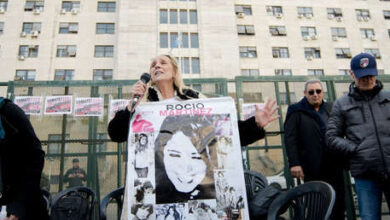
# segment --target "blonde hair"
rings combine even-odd
[[[166,54],[163,54],[156,56],[153,60],[157,57],[162,56],[163,56],[167,57],[170,61],[173,67],[175,73],[174,76],[173,85],[178,91],[178,92],[182,94],[183,92],[183,88],[185,88],[186,87],[183,81],[181,72],[178,64],[175,58],[170,55]],[[151,80],[149,83],[149,86],[153,86],[155,85]],[[148,91],[146,91],[145,95],[146,99],[148,95]],[[149,70],[151,69],[153,61],[150,65]],[[150,74],[152,74],[151,72]]]

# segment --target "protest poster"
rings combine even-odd
[[[129,104],[129,100],[125,99],[111,99],[110,101],[109,112],[109,116],[108,121],[111,121],[112,117],[113,119],[115,115],[119,110],[121,110],[125,109],[128,104]]]
[[[72,112],[72,100],[73,102],[72,96],[47,96],[45,100],[45,104],[44,113],[46,115],[54,115],[71,114]]]
[[[102,116],[104,111],[103,100],[103,98],[98,97],[96,98],[85,97],[81,98],[76,98],[75,101],[74,116]]]
[[[14,103],[17,105],[24,111],[26,115],[40,115],[42,110],[42,97],[38,96],[15,96]]]
[[[248,220],[249,218],[238,128],[236,111],[233,99],[228,98],[199,99],[195,100],[146,103],[138,106],[130,122],[130,129],[128,139],[128,155],[127,174],[124,205],[121,219],[143,219],[147,220],[180,219],[215,219]]]
[[[256,109],[255,105],[256,106],[257,104],[257,106],[260,110],[264,108],[264,103],[244,103],[242,104],[241,113],[241,120],[246,120],[253,116],[254,116]]]

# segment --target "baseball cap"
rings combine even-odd
[[[352,58],[350,65],[353,72],[356,78],[360,78],[366,76],[377,76],[378,74],[376,61],[374,57],[370,54],[366,53],[360,53]]]
[[[78,158],[74,158],[72,161],[73,163],[78,162],[79,162],[79,159]]]

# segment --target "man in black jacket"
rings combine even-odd
[[[325,133],[327,125],[327,121],[331,110],[331,105],[323,101],[323,88],[320,80],[310,80],[305,83],[304,95],[306,96],[299,102],[288,107],[285,123],[285,142],[291,175],[294,177],[308,181],[320,180],[325,181],[332,185],[336,192],[336,203],[331,216],[331,220],[338,219],[344,219],[344,212],[345,208],[344,201],[344,192],[342,167],[339,162],[330,152],[326,151]]]
[[[68,188],[78,186],[83,186],[83,181],[86,181],[86,171],[85,173],[84,169],[80,168],[79,164],[79,160],[78,158],[74,158],[72,161],[72,168],[68,169],[65,175],[64,176],[64,182],[69,182]]]
[[[390,209],[390,102],[390,91],[384,91],[381,82],[375,79],[378,74],[375,58],[371,54],[362,53],[351,59],[351,69],[350,73],[354,81],[349,88],[349,93],[336,100],[333,107],[331,115],[329,119],[328,129],[326,134],[329,147],[336,150],[346,158],[349,162],[352,176],[355,178],[355,187],[358,195],[359,213],[363,220],[380,219],[381,211],[382,192],[386,197],[387,203]]]
[[[22,110],[16,105],[7,99],[0,98],[0,148],[2,187],[2,196],[0,203],[7,206],[7,212],[10,220],[33,220],[40,219],[44,220],[48,219],[48,215],[42,193],[40,187],[40,180],[44,162],[44,156],[39,139],[37,137],[31,124]]]

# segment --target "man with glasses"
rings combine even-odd
[[[331,217],[332,220],[344,219],[344,212],[345,208],[344,201],[344,190],[342,165],[336,157],[330,152],[326,150],[325,131],[326,133],[327,123],[331,110],[332,106],[323,100],[323,87],[319,79],[306,81],[304,88],[304,97],[297,103],[289,106],[287,113],[284,127],[285,133],[285,143],[290,170],[292,177],[304,180],[305,182],[319,180],[327,182],[332,185],[336,192],[336,202]]]
[[[355,179],[355,188],[357,193],[359,206],[359,214],[363,220],[381,219],[381,211],[382,193],[384,193],[386,198],[388,206],[390,210],[390,97],[390,91],[384,91],[382,83],[376,79],[378,72],[375,58],[371,55],[366,53],[361,53],[352,58],[350,74],[353,80],[349,87],[349,93],[336,100],[331,113],[326,134],[329,147],[336,150],[344,156],[345,160],[349,160],[350,169],[352,175]]]

